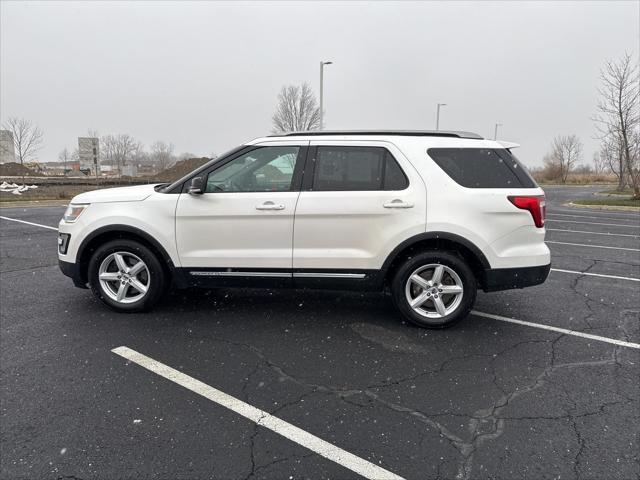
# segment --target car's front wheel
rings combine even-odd
[[[452,253],[446,252],[427,252],[407,258],[397,270],[392,281],[391,288],[394,301],[399,310],[407,320],[421,327],[432,328],[441,328],[448,327],[466,317],[473,306],[476,296],[477,288],[475,276],[470,268],[463,259]]]
[[[166,274],[159,260],[151,250],[141,243],[135,241],[122,239],[108,242],[97,248],[90,261],[88,268],[89,283],[94,294],[106,305],[119,312],[138,312],[148,310],[154,306],[161,297],[166,285]]]

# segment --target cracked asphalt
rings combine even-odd
[[[401,323],[388,296],[306,291],[194,290],[169,294],[160,307],[149,314],[119,315],[105,309],[85,290],[76,289],[58,270],[55,231],[0,219],[0,477],[4,479],[68,478],[239,479],[358,478],[353,472],[110,352],[115,347],[125,345],[278,417],[368,461],[408,479],[640,479],[640,350],[473,315],[451,329],[429,332]],[[545,284],[523,290],[478,294],[478,311],[636,343],[640,342],[640,283],[629,280],[553,271]],[[590,195],[600,187],[547,187],[549,241],[632,249],[622,250],[551,243],[553,268],[640,279],[640,214],[628,212],[577,209],[564,206],[568,201]],[[1,208],[0,215],[56,227],[64,207]]]

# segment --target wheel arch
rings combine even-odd
[[[491,268],[487,258],[477,246],[468,240],[450,232],[437,232],[428,232],[416,235],[404,241],[393,250],[386,259],[382,267],[382,275],[386,284],[388,284],[398,268],[402,264],[403,260],[415,253],[426,251],[447,251],[459,254],[465,260],[472,270],[480,288],[484,288],[486,281],[486,276],[485,271]]]
[[[175,269],[174,263],[168,253],[157,240],[147,233],[140,229],[127,225],[110,225],[97,229],[85,237],[78,248],[77,258],[78,270],[82,283],[86,284],[88,280],[88,267],[90,259],[94,251],[101,245],[111,240],[122,239],[137,241],[149,248],[158,258],[169,276],[172,276]]]

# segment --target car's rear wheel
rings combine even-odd
[[[392,281],[391,288],[394,301],[397,307],[406,319],[418,326],[428,328],[442,328],[450,326],[466,317],[474,304],[477,290],[476,280],[472,271],[463,259],[452,253],[446,252],[427,252],[407,258],[400,266],[396,272]]]
[[[94,294],[104,303],[116,311],[125,312],[138,312],[148,310],[154,306],[161,297],[167,283],[166,274],[159,260],[151,250],[139,242],[124,239],[110,241],[97,248],[90,261],[88,269],[89,283]]]

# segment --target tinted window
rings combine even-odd
[[[531,188],[537,185],[514,156],[506,149],[449,148],[433,148],[428,150],[428,153],[434,160],[454,181],[463,186],[471,188]]]
[[[386,152],[386,166],[384,178],[384,190],[404,190],[408,185],[408,181],[403,171],[397,162],[389,152]]]
[[[322,146],[317,148],[312,189],[318,191],[365,191],[388,190],[402,190],[409,185],[406,177],[394,158],[385,148],[377,147],[364,147]]]
[[[207,178],[206,193],[223,192],[254,192],[277,191],[290,191],[294,170],[300,147],[293,146],[279,147],[259,147],[258,148],[236,158],[210,173]]]

